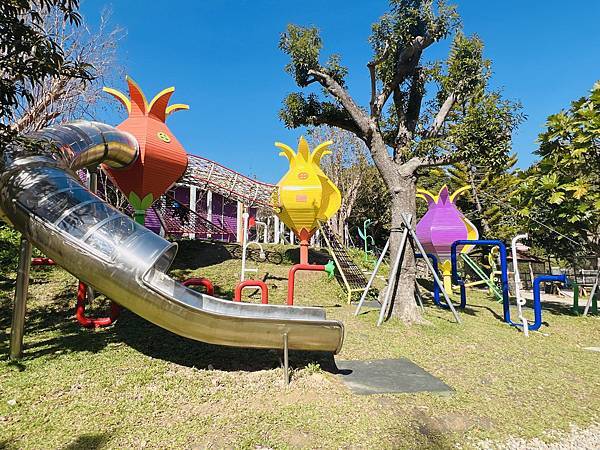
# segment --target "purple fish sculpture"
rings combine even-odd
[[[450,194],[445,184],[436,195],[422,189],[417,189],[417,197],[425,199],[428,204],[428,210],[418,223],[416,227],[416,234],[426,251],[437,256],[444,279],[444,287],[448,294],[452,293],[450,252],[452,243],[458,240],[467,239],[471,240],[478,239],[479,233],[473,224],[459,211],[454,202],[457,196],[469,188],[469,186],[465,186]],[[457,248],[460,253],[469,253],[472,249],[471,245]]]

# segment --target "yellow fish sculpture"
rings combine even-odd
[[[277,142],[275,146],[281,149],[280,156],[286,156],[290,164],[289,170],[277,184],[278,188],[274,202],[279,211],[277,216],[300,238],[300,264],[308,264],[308,241],[318,227],[318,221],[326,221],[338,211],[341,205],[341,193],[335,184],[325,175],[320,166],[321,159],[324,155],[331,154],[329,147],[333,142],[329,140],[318,145],[311,153],[307,142],[302,136],[299,141],[297,152],[285,144]]]

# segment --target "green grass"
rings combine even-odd
[[[600,408],[600,381],[598,377],[598,353],[586,351],[582,347],[599,346],[600,318],[572,316],[558,306],[544,312],[543,333],[533,333],[529,339],[499,321],[502,306],[479,292],[469,292],[469,307],[462,315],[463,325],[455,325],[449,312],[426,305],[426,317],[431,324],[407,327],[393,320],[379,328],[375,327],[377,312],[372,309],[355,318],[340,286],[319,273],[300,273],[295,304],[325,306],[328,317],[343,320],[348,331],[340,359],[408,358],[454,388],[453,395],[419,394],[355,396],[326,370],[328,361],[319,355],[292,353],[293,380],[289,388],[284,387],[278,352],[218,347],[177,337],[126,311],[114,327],[97,331],[81,329],[74,323],[75,279],[59,269],[32,272],[25,342],[25,358],[18,364],[0,362],[0,448],[139,448],[306,447],[447,448],[457,442],[468,445],[480,438],[504,439],[510,435],[527,437],[542,436],[545,430],[568,428],[571,423],[583,426],[598,418]],[[171,273],[178,279],[205,275],[217,285],[219,294],[230,298],[239,273],[240,261],[230,259],[226,248],[188,241],[183,247]],[[271,303],[285,303],[287,265],[256,264],[269,287]],[[12,294],[10,287],[0,291],[0,354],[7,355]],[[245,291],[246,301],[260,302],[259,294]],[[291,248],[283,248],[288,262],[298,256]]]

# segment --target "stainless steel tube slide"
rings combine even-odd
[[[137,156],[137,143],[132,136],[100,123],[80,121],[47,129],[34,135],[41,143],[24,149],[16,146],[4,150],[4,171],[0,177],[0,215],[35,246],[73,275],[131,311],[164,328],[185,337],[210,343],[242,347],[265,348],[282,348],[286,332],[290,349],[338,352],[342,346],[344,331],[342,322],[326,319],[324,310],[320,308],[239,303],[217,298],[194,291],[171,279],[166,274],[176,254],[177,246],[144,228],[97,197],[83,186],[76,174],[76,170],[102,163],[119,168],[132,163]]]

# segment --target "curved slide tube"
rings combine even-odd
[[[137,143],[132,136],[103,124],[84,121],[45,129],[33,137],[43,140],[40,151],[15,147],[4,149],[5,170],[0,177],[0,210],[1,216],[34,245],[71,274],[126,308],[161,327],[185,337],[214,344],[258,348],[283,348],[285,339],[289,349],[333,352],[337,354],[343,343],[344,330],[342,322],[327,319],[322,308],[251,304],[224,300],[189,289],[165,275],[177,252],[176,245],[151,232],[104,202],[82,186],[75,171],[85,168],[95,168],[100,162],[115,168],[125,167],[137,158]]]

